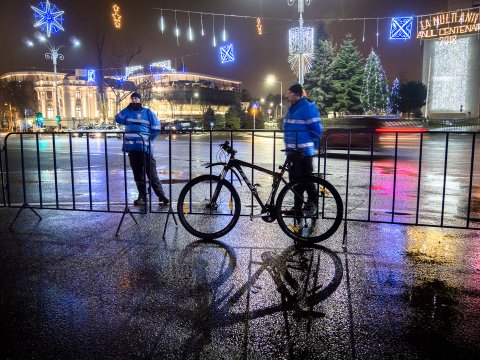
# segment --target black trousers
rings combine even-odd
[[[288,158],[290,166],[289,169],[289,177],[290,181],[302,176],[309,175],[313,173],[313,157],[309,156],[305,156],[301,154],[289,154]],[[294,201],[294,207],[299,209],[302,208],[304,201],[304,194],[306,191],[307,195],[308,201],[315,201],[318,197],[315,187],[315,183],[310,183],[298,184],[295,188],[296,195]]]
[[[165,198],[165,194],[163,189],[162,184],[158,176],[156,166],[156,162],[152,155],[145,152],[139,151],[130,151],[128,155],[130,163],[139,194],[139,197],[142,197],[146,195],[146,190],[145,169],[152,188],[156,195],[161,199]],[[143,168],[145,163],[146,169]]]

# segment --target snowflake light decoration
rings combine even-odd
[[[399,39],[406,40],[411,38],[412,29],[413,25],[413,17],[399,17],[397,18],[392,18],[391,25],[390,35],[390,39]]]
[[[220,47],[221,58],[221,62],[222,64],[230,62],[233,62],[235,59],[234,60],[233,44],[231,44],[224,46]]]
[[[40,7],[31,6],[32,10],[34,10],[34,19],[37,21],[34,25],[35,28],[40,27],[42,31],[46,32],[48,37],[50,37],[52,33],[56,33],[61,30],[61,31],[65,31],[62,25],[64,11],[60,11],[57,6],[49,2],[49,0],[44,1],[46,2],[40,2]]]

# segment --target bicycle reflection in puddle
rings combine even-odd
[[[191,301],[188,307],[192,313],[188,317],[193,326],[192,337],[188,340],[190,352],[194,343],[199,350],[210,341],[213,330],[283,312],[287,337],[290,333],[289,314],[295,319],[307,319],[307,332],[311,332],[312,320],[321,318],[326,315],[314,307],[333,294],[340,284],[343,276],[343,265],[336,253],[325,247],[314,244],[308,247],[293,245],[278,253],[270,250],[260,253],[260,261],[253,260],[253,249],[249,250],[248,280],[236,289],[235,283],[239,282],[235,271],[237,267],[237,257],[234,249],[219,241],[197,241],[187,246],[180,254],[177,266],[179,279],[182,279],[184,294]]]

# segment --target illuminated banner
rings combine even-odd
[[[426,40],[439,38],[444,41],[454,42],[458,35],[466,35],[480,31],[480,15],[478,10],[472,11],[464,11],[460,10],[433,15],[427,19],[420,19],[416,38]]]

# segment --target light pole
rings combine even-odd
[[[266,79],[267,84],[268,84],[272,85],[276,83],[280,84],[280,116],[283,117],[283,84],[281,81],[277,80],[275,76],[273,75],[268,75]]]
[[[198,98],[200,93],[196,92],[195,93],[194,92],[192,96],[191,94],[191,110],[190,108],[191,116],[191,121],[193,121],[193,97]]]
[[[52,60],[53,67],[54,71],[54,77],[55,97],[56,115],[56,119],[60,128],[60,118],[61,120],[58,90],[58,80],[57,65],[59,60],[64,60],[64,55],[60,53],[61,49],[66,47],[65,43],[57,47],[54,43],[49,43],[45,45],[48,50],[44,55],[47,60]],[[79,47],[81,42],[77,39],[72,37],[71,40],[73,47]],[[38,39],[41,43],[45,43],[46,39],[43,35],[39,35]],[[33,47],[34,45],[33,41],[27,40],[27,47]]]

